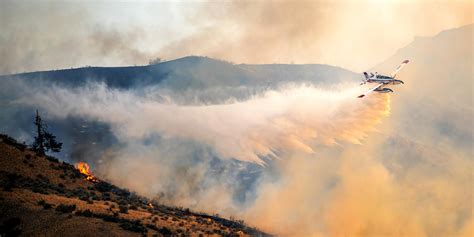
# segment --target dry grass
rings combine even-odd
[[[86,180],[72,165],[58,161],[51,157],[38,156],[33,152],[13,142],[6,136],[0,134],[0,214],[0,235],[6,231],[20,231],[21,235],[30,236],[166,236],[265,236],[266,234],[245,226],[240,222],[231,221],[210,215],[196,213],[178,208],[165,206],[153,201],[153,208],[146,206],[149,200],[104,182],[100,183],[94,183]],[[14,222],[20,220],[18,225],[2,226],[2,223]]]

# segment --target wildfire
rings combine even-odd
[[[78,169],[80,173],[81,173],[87,176],[85,179],[86,180],[92,182],[98,182],[98,180],[90,171],[90,167],[87,163],[83,162],[79,162],[75,164],[76,169]]]

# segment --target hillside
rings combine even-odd
[[[0,182],[1,186],[0,195],[0,236],[7,236],[36,236],[40,235],[51,236],[118,236],[204,236],[267,236],[269,235],[244,225],[242,221],[222,219],[218,216],[192,212],[188,209],[164,206],[154,201],[138,196],[133,193],[110,184],[99,179],[88,181],[87,176],[81,173],[71,165],[48,156],[39,156],[11,138],[5,135],[0,135]]]
[[[389,73],[403,60],[409,59],[410,63],[397,75],[398,79],[403,80],[405,84],[392,87],[390,116],[385,119],[379,134],[373,134],[364,144],[364,148],[371,146],[386,169],[390,171],[390,176],[399,188],[402,197],[396,200],[408,207],[406,218],[411,218],[415,212],[418,220],[418,228],[423,230],[423,236],[472,236],[473,210],[472,202],[473,198],[472,189],[473,152],[472,148],[474,131],[472,126],[473,116],[473,53],[472,37],[474,30],[474,24],[458,28],[447,30],[432,37],[415,38],[413,42],[397,51],[394,55],[375,67],[374,71]]]
[[[110,87],[126,89],[153,85],[176,90],[199,89],[212,87],[249,86],[260,86],[282,82],[303,81],[316,84],[331,83],[358,78],[357,74],[341,68],[328,65],[313,64],[303,65],[284,64],[252,65],[243,64],[237,65],[223,61],[206,57],[190,56],[184,58],[143,66],[115,67],[89,67],[23,73],[0,76],[0,83],[9,79],[24,80],[29,83],[53,83],[65,86],[79,86],[84,85],[88,82],[102,82]]]
[[[474,114],[473,99],[473,69],[474,65],[472,40],[474,29],[473,24],[444,31],[432,37],[418,37],[411,43],[398,51],[384,62],[374,67],[373,71],[390,72],[404,59],[410,59],[410,63],[398,74],[398,78],[406,83],[402,86],[393,86],[394,91],[392,103],[392,113],[389,123],[395,133],[408,137],[412,140],[434,147],[441,146],[463,152],[465,154],[472,154],[472,135],[474,131],[472,125],[472,119]],[[432,137],[439,138],[434,141]]]
[[[182,104],[219,104],[234,100],[244,100],[269,89],[276,88],[291,83],[304,83],[317,86],[329,86],[343,82],[355,82],[360,80],[360,75],[344,69],[327,65],[298,65],[280,64],[258,65],[235,65],[224,61],[203,57],[190,56],[153,65],[129,67],[89,67],[25,73],[10,75],[0,76],[0,133],[4,133],[20,140],[30,142],[31,138],[29,135],[33,129],[31,121],[32,111],[38,108],[18,103],[18,100],[23,100],[42,91],[55,87],[73,89],[83,88],[88,86],[95,87],[103,83],[107,88],[142,94],[147,91],[151,91],[158,96],[157,100],[171,101]],[[70,117],[66,119],[48,119],[51,129],[65,145],[63,151],[58,156],[62,159],[73,157],[80,159],[101,156],[98,154],[117,142],[108,126],[96,121],[89,121],[75,117]]]

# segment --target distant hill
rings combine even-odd
[[[392,96],[392,114],[390,118],[390,127],[397,133],[423,144],[438,146],[447,146],[467,154],[471,153],[473,132],[472,119],[474,114],[473,99],[473,72],[474,64],[473,60],[474,50],[473,41],[474,25],[472,24],[455,29],[446,30],[432,37],[418,37],[411,43],[398,51],[384,62],[374,67],[374,71],[390,73],[403,59],[409,59],[410,63],[398,74],[398,78],[404,81],[404,85],[392,87],[395,92]],[[437,140],[433,141],[434,136]]]
[[[391,72],[404,58],[412,61],[400,72],[399,77],[406,83],[400,93],[409,93],[409,96],[420,95],[416,97],[427,97],[424,95],[437,95],[435,96],[427,96],[431,99],[441,103],[449,103],[456,106],[465,106],[472,105],[472,99],[473,67],[473,38],[474,24],[443,31],[432,37],[416,37],[413,42],[405,47],[400,49],[392,56],[380,64],[375,66],[372,70],[383,72]]]
[[[146,66],[116,67],[88,67],[24,73],[0,76],[0,84],[9,79],[24,80],[29,83],[48,82],[66,86],[79,86],[84,85],[88,82],[102,82],[111,87],[127,89],[128,88],[155,85],[174,90],[207,89],[214,87],[232,87],[245,86],[249,87],[260,86],[271,86],[280,82],[305,82],[317,84],[340,82],[358,78],[357,74],[347,70],[333,66],[316,64],[310,65],[277,64],[263,65],[236,65],[223,61],[204,57],[190,56],[174,60]]]
[[[474,155],[472,150],[474,129],[473,123],[473,43],[474,24],[458,28],[447,30],[432,37],[415,38],[413,42],[398,51],[391,57],[373,68],[377,72],[389,73],[406,58],[411,62],[398,74],[398,79],[404,80],[405,84],[391,87],[395,91],[391,96],[391,113],[382,123],[378,134],[372,134],[363,145],[368,146],[374,147],[376,157],[390,173],[390,177],[399,189],[400,198],[395,201],[397,205],[409,207],[410,216],[414,213],[420,224],[417,230],[421,230],[422,235],[431,236],[468,236],[472,235],[472,193],[465,190],[472,190],[472,164]]]
[[[54,85],[69,88],[79,88],[91,83],[104,83],[110,88],[136,92],[152,89],[159,92],[161,96],[166,96],[181,104],[216,104],[231,100],[243,100],[263,91],[276,88],[289,83],[303,83],[320,86],[328,86],[343,82],[352,82],[360,80],[360,75],[344,69],[327,65],[294,65],[282,64],[260,65],[235,65],[224,61],[203,57],[190,56],[153,65],[129,67],[90,67],[25,73],[10,75],[0,76],[0,131],[23,141],[31,141],[30,135],[33,130],[31,117],[34,109],[14,102],[24,97],[27,92],[32,93],[43,88],[49,88]],[[72,156],[93,157],[111,145],[116,143],[114,136],[110,134],[107,125],[92,121],[85,121],[79,118],[69,118],[65,120],[48,121],[53,131],[65,144],[64,152],[59,156]],[[92,141],[96,150],[89,153]],[[83,145],[89,149],[82,149]]]
[[[147,199],[98,179],[91,181],[86,180],[87,176],[81,173],[71,165],[48,156],[39,156],[8,136],[0,134],[0,236],[11,236],[23,235],[32,236],[164,236],[199,236],[203,235],[238,236],[268,236],[270,235],[244,225],[242,221],[224,219],[215,215],[210,215],[203,213],[195,213],[187,209],[162,205],[156,201]]]
[[[468,190],[471,184],[467,169],[471,163],[466,161],[466,157],[472,161],[473,119],[473,47],[472,43],[473,24],[456,29],[446,30],[435,36],[418,38],[372,69],[381,73],[390,73],[401,61],[408,59],[412,62],[397,75],[405,84],[392,87],[395,92],[390,96],[391,114],[382,122],[379,133],[372,133],[364,145],[373,146],[377,156],[391,172],[390,176],[416,190],[423,189],[423,192],[413,192],[409,199],[416,201],[419,208],[436,207],[438,199],[444,200],[450,198],[447,192],[435,190],[430,181],[446,183],[450,187]],[[132,90],[138,93],[151,87],[183,104],[200,103],[223,103],[230,99],[245,99],[263,90],[277,88],[287,83],[300,82],[325,87],[342,82],[354,83],[360,81],[360,75],[340,68],[324,65],[235,65],[222,61],[201,57],[188,57],[149,66],[108,68],[93,67],[0,76],[0,130],[26,142],[34,134],[32,125],[33,109],[15,104],[15,99],[25,97],[25,92],[53,85],[75,88],[97,82],[122,90]],[[92,161],[110,146],[119,145],[107,125],[99,122],[68,117],[68,119],[47,120],[59,140],[65,143],[64,154]],[[467,208],[460,208],[453,211],[453,223],[460,225],[470,218]],[[432,222],[441,229],[434,229],[426,235],[439,235],[446,223]],[[259,181],[256,175],[245,181],[251,184]],[[469,197],[463,197],[459,203],[467,205]],[[419,218],[430,220],[434,215],[427,215]],[[356,146],[360,150],[364,151],[365,146]],[[238,177],[232,182],[243,182]],[[424,184],[418,187],[411,184]],[[248,185],[241,189],[248,190]]]

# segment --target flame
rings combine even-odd
[[[98,180],[90,171],[90,167],[87,163],[83,162],[79,162],[75,164],[76,169],[78,169],[80,173],[81,173],[87,176],[85,179],[85,180],[93,182],[98,182]]]

